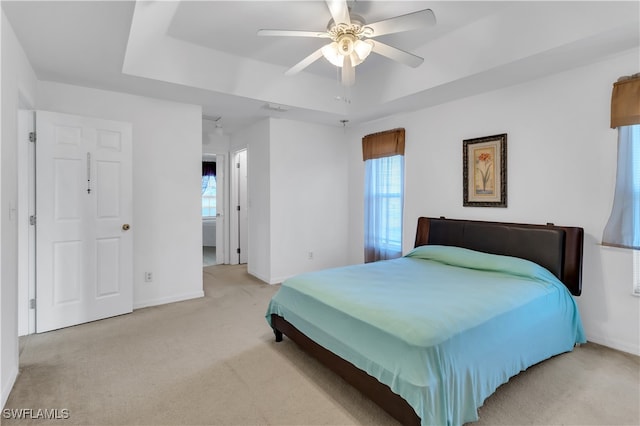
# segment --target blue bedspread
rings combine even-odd
[[[477,410],[486,398],[511,377],[530,366],[554,355],[572,350],[575,344],[586,341],[576,304],[564,285],[547,270],[529,261],[512,257],[492,255],[455,247],[421,246],[402,258],[302,274],[285,281],[269,305],[266,317],[269,322],[272,313],[280,315],[313,340],[389,386],[412,406],[424,425],[458,425],[478,419]]]

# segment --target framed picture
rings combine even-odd
[[[492,136],[463,140],[463,206],[496,207],[507,207],[507,133]]]

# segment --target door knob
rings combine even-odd
[[[122,230],[126,231],[130,229],[130,225],[128,224],[123,224],[122,226]]]

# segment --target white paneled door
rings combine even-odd
[[[36,329],[38,333],[131,312],[133,303],[133,252],[132,207],[131,124],[42,111],[37,111],[36,119]]]

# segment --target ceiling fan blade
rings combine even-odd
[[[352,64],[350,56],[345,56],[343,63],[341,77],[341,82],[343,86],[352,86],[355,82],[355,68]]]
[[[266,29],[262,29],[257,32],[257,36],[285,36],[302,37],[325,38],[329,38],[329,35],[325,32],[310,31],[290,30],[278,30]]]
[[[325,0],[335,24],[346,23],[344,24],[351,25],[350,19],[349,12],[346,0]]]
[[[367,37],[375,37],[383,35],[413,30],[435,25],[436,21],[434,13],[429,9],[423,10],[391,18],[366,25],[366,27],[373,29],[373,34]]]
[[[290,76],[296,74],[304,69],[314,62],[322,57],[322,48],[320,48],[312,53],[312,54],[308,56],[301,61],[285,72],[285,75]]]
[[[376,40],[372,40],[374,44],[372,50],[377,53],[381,55],[414,68],[422,64],[424,60],[424,58],[417,56],[397,48],[387,45]]]

